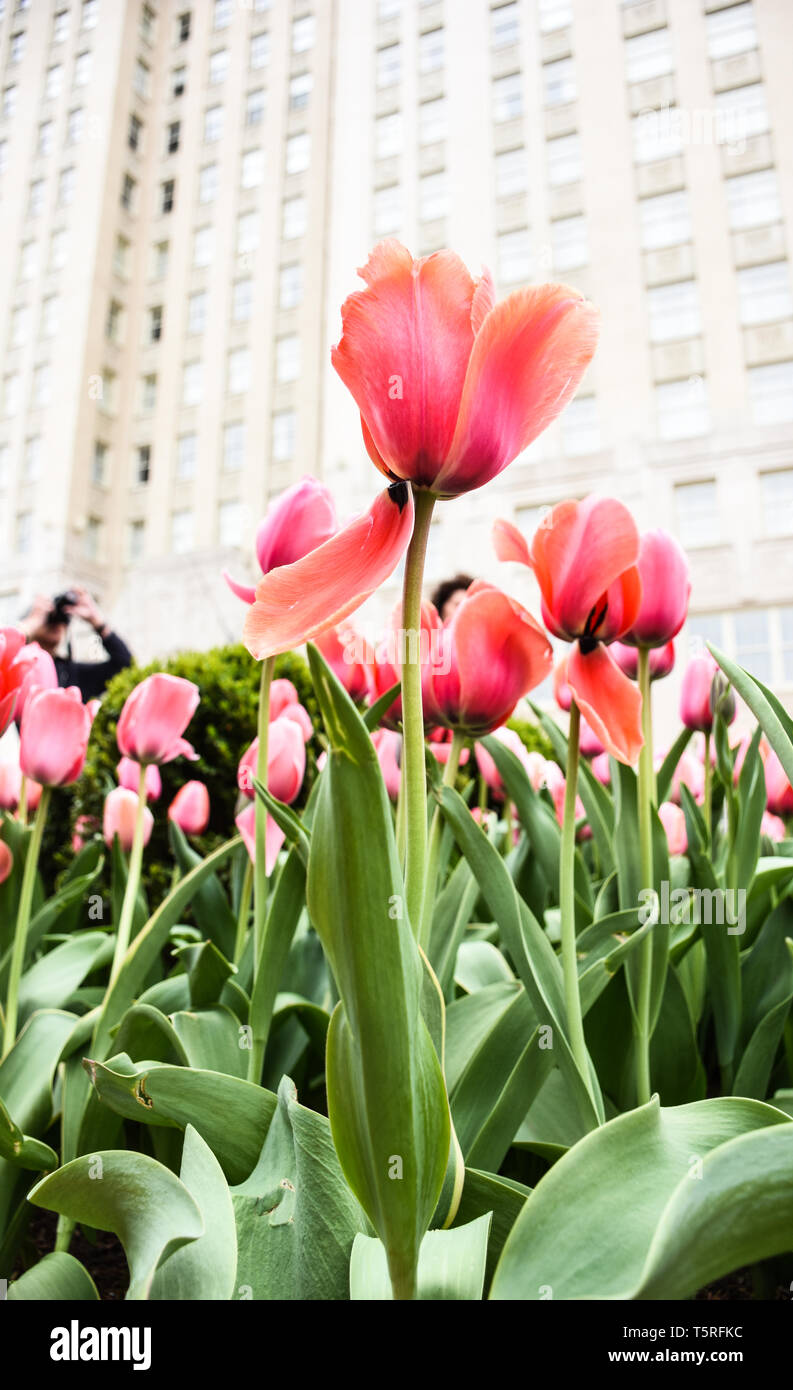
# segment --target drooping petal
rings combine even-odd
[[[606,648],[599,644],[591,651],[583,654],[577,642],[572,648],[568,665],[568,681],[577,705],[606,750],[619,761],[631,765],[635,764],[644,741],[641,725],[641,696],[637,687],[619,668]]]
[[[527,541],[517,527],[506,519],[498,519],[493,523],[492,538],[496,555],[501,562],[516,562],[531,567],[531,562],[529,548]]]
[[[222,576],[230,589],[235,595],[245,602],[249,604],[253,603],[255,599],[255,587],[246,585],[237,581],[230,575],[228,571],[222,570]]]
[[[608,599],[608,590],[629,568],[635,567],[639,552],[639,532],[628,509],[615,499],[591,495],[580,501],[565,501],[554,507],[534,534],[531,547],[531,563],[543,597],[544,616],[554,633],[570,640],[585,634],[588,622],[595,625]],[[635,575],[618,597],[622,619],[640,599],[640,582]]]
[[[263,577],[256,589],[256,599],[247,612],[243,633],[243,641],[256,660],[281,653],[298,646],[350,614],[364,602],[393,571],[409,543],[413,528],[414,513],[412,495],[406,487],[391,487],[380,494],[366,513],[355,519],[332,538],[293,564],[276,569]]]
[[[467,370],[455,433],[432,489],[441,495],[454,496],[479,486],[496,476],[558,416],[575,392],[597,345],[599,317],[597,309],[576,291],[562,285],[550,284],[518,290],[492,309],[477,333]]]

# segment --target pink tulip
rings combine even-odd
[[[116,769],[119,785],[138,794],[139,789],[140,765],[129,757],[122,757],[118,764]],[[158,800],[162,792],[161,777],[157,765],[152,763],[146,766],[145,777],[145,783],[147,802],[153,802]]]
[[[611,781],[611,774],[609,756],[605,751],[594,757],[591,765],[591,769],[594,775],[601,784],[605,786],[609,786]]]
[[[127,698],[117,724],[117,743],[122,754],[140,763],[167,763],[180,756],[195,760],[198,756],[191,745],[182,736],[199,703],[200,694],[197,686],[191,681],[164,673],[155,673],[138,684]]]
[[[64,689],[36,689],[28,696],[22,718],[20,734],[20,765],[22,773],[45,786],[64,786],[75,782],[82,773],[91,725],[90,715],[83,704],[80,692],[75,686]]]
[[[14,860],[12,851],[4,841],[0,840],[0,884],[4,883],[9,877],[13,869]]]
[[[105,798],[103,817],[103,836],[108,847],[112,849],[114,837],[118,837],[121,849],[126,853],[130,852],[133,843],[139,800],[136,794],[125,787],[120,786],[113,789]],[[146,807],[143,814],[143,845],[148,844],[153,829],[154,819],[151,811]]]
[[[642,588],[641,602],[638,614],[628,632],[624,634],[623,641],[633,646],[663,647],[677,635],[686,619],[691,586],[687,559],[677,541],[665,531],[657,529],[645,533],[641,536],[638,566]]]
[[[603,753],[604,749],[602,741],[584,718],[580,720],[579,739],[579,747],[582,754],[587,757],[594,757]]]
[[[451,754],[453,737],[451,729],[439,727],[429,731],[429,748],[438,762],[445,767]],[[459,767],[463,766],[469,761],[470,752],[468,748],[462,748],[459,758]]]
[[[784,817],[793,815],[793,788],[777,755],[773,750],[769,750],[764,765],[767,799],[767,808],[773,814]]]
[[[649,652],[649,673],[651,682],[665,677],[673,670],[675,659],[674,642],[670,640],[666,645],[651,648]],[[638,680],[638,647],[628,645],[620,641],[616,641],[611,646],[611,653],[624,673],[632,680]]]
[[[285,678],[272,679],[270,689],[269,712],[271,722],[275,719],[290,706],[298,703],[298,692],[292,681]]]
[[[564,815],[564,804],[566,792],[566,779],[559,769],[559,777],[554,777],[553,783],[549,788],[554,805],[558,822],[562,826]],[[576,833],[576,839],[580,841],[591,838],[591,827],[586,823],[579,827]],[[585,816],[585,810],[581,798],[577,795],[575,809],[575,820],[579,823]]]
[[[670,855],[681,855],[685,853],[687,848],[687,837],[684,812],[678,806],[670,802],[663,802],[658,809],[658,815],[666,833]]]
[[[267,789],[277,800],[289,804],[296,799],[302,785],[306,764],[305,743],[300,725],[285,713],[270,724],[268,732],[268,756]],[[259,740],[255,739],[246,751],[238,766],[238,785],[241,791],[252,800],[255,796],[253,780],[256,774]]]
[[[372,735],[372,741],[376,750],[387,792],[390,798],[396,802],[399,794],[401,778],[401,762],[402,736],[397,732],[383,728],[374,731]]]
[[[0,734],[12,719],[20,720],[28,697],[34,688],[56,689],[59,684],[53,658],[36,641],[25,645],[24,636],[15,629],[2,629],[0,633]]]
[[[779,816],[775,815],[768,811],[764,811],[761,822],[761,834],[763,834],[773,841],[779,842],[787,838],[787,833],[785,823]]]
[[[268,812],[266,819],[265,865],[268,876],[273,872],[280,849],[286,836]],[[255,854],[256,844],[255,831],[256,807],[250,803],[237,816],[235,822],[246,846],[251,862],[255,864]]]
[[[714,715],[712,694],[714,685],[714,678],[720,678],[720,668],[709,652],[704,652],[691,659],[684,675],[681,689],[680,704],[680,715],[682,723],[688,728],[709,733],[713,729]],[[734,704],[731,716],[726,722],[730,723],[735,716]]]
[[[175,822],[186,835],[203,835],[209,822],[210,810],[209,794],[205,784],[197,780],[190,780],[178,790],[168,810],[168,818]]]
[[[469,588],[448,624],[440,629],[438,651],[425,663],[423,686],[433,718],[446,727],[480,735],[490,732],[509,719],[519,699],[551,673],[552,648],[541,628],[521,605],[493,586],[478,580]]]
[[[14,812],[18,809],[21,795],[22,773],[18,763],[0,762],[0,809],[4,809]],[[28,811],[35,811],[41,798],[42,788],[40,784],[28,778],[26,784],[26,802]]]
[[[673,802],[679,804],[680,800],[680,785],[685,785],[697,802],[701,802],[704,798],[705,773],[703,764],[700,758],[686,750],[679,759],[673,775],[669,795],[669,799]],[[663,757],[659,754],[656,760],[656,771],[662,765]]]
[[[79,853],[84,847],[87,839],[98,827],[98,822],[95,817],[88,815],[80,815],[76,819],[71,842],[73,854]]]
[[[335,507],[331,494],[316,478],[306,476],[281,494],[270,506],[267,514],[258,527],[256,538],[257,561],[264,575],[279,567],[291,565],[334,536],[339,531]],[[241,584],[224,571],[224,578],[234,593],[250,605],[256,598],[255,588]]]
[[[368,669],[372,651],[355,630],[348,627],[332,627],[315,637],[314,642],[320,653],[347,692],[354,701],[360,701],[367,692],[369,682]]]
[[[568,712],[571,708],[573,696],[567,679],[568,657],[564,656],[554,666],[552,679],[554,696],[559,707],[564,712]]]
[[[545,763],[540,755],[528,753],[518,733],[514,730],[501,726],[493,731],[491,736],[513,752],[529,775],[535,790],[542,780],[544,772],[540,771],[540,780],[535,783],[536,768],[528,761],[530,757],[540,757],[540,762]],[[494,759],[481,742],[477,742],[474,749],[477,763],[480,773],[492,795],[498,800],[504,800],[504,785]]]

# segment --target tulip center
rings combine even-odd
[[[602,608],[598,611],[597,605],[593,605],[587,617],[583,633],[579,640],[579,648],[584,655],[589,654],[598,645],[599,639],[597,634],[605,620],[608,610],[608,602],[604,601]]]
[[[409,493],[408,484],[404,480],[400,480],[389,485],[388,490],[389,496],[396,504],[401,515],[408,500]]]

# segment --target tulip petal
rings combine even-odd
[[[566,501],[557,505],[534,534],[531,547],[531,563],[541,590],[549,624],[556,634],[570,639],[582,635],[587,618],[597,603],[625,572],[636,565],[640,545],[638,529],[628,509],[616,499],[599,497],[593,494],[580,501]],[[628,619],[622,631],[633,621],[641,595],[640,581],[637,574],[631,576],[615,599],[619,604],[621,620]]]
[[[577,705],[606,750],[619,761],[630,765],[635,764],[644,741],[641,725],[641,696],[638,689],[619,668],[606,647],[599,643],[591,652],[583,654],[577,642],[572,649],[568,665],[568,681]]]
[[[575,393],[597,344],[599,316],[597,310],[576,291],[562,285],[549,284],[516,291],[490,311],[476,336],[467,369],[455,434],[432,489],[441,495],[453,496],[480,486],[497,475],[558,416]]]
[[[245,585],[237,581],[224,569],[222,576],[233,593],[242,600],[251,605],[255,599],[255,587]]]
[[[370,509],[318,548],[291,565],[272,570],[258,583],[256,598],[246,614],[242,641],[257,660],[295,648],[331,625],[336,624],[360,606],[393,571],[409,543],[413,528],[414,512],[412,495],[407,487],[392,487],[379,494]]]
[[[468,596],[455,613],[449,629],[459,689],[459,713],[461,727],[485,732],[503,723],[511,714],[518,700],[537,685],[551,672],[552,648],[544,631],[523,607],[496,588],[477,581],[468,591]],[[444,677],[435,677],[435,691],[443,708]]]
[[[493,523],[492,538],[496,555],[501,562],[516,562],[531,567],[530,553],[527,541],[522,534],[514,524],[504,519],[498,519]]]

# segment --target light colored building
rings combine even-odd
[[[7,620],[31,591],[77,577],[100,594],[140,656],[237,637],[243,612],[216,576],[223,564],[250,575],[253,531],[268,499],[306,471],[321,475],[336,494],[341,517],[368,503],[382,482],[363,450],[355,406],[328,363],[342,302],[375,240],[396,234],[419,255],[449,244],[472,266],[492,265],[501,294],[534,279],[564,279],[602,308],[602,343],[577,397],[561,420],[488,488],[438,508],[430,550],[430,579],[464,568],[496,578],[537,607],[528,577],[496,566],[488,537],[493,518],[507,514],[529,532],[546,506],[593,489],[621,496],[644,526],[667,526],[688,548],[693,581],[690,640],[712,638],[784,693],[793,696],[793,289],[789,260],[793,222],[793,95],[789,79],[793,8],[786,0],[428,0],[28,0],[6,0],[2,37],[0,336],[3,359],[0,416],[0,601]],[[360,620],[375,626],[397,594],[397,579]]]

